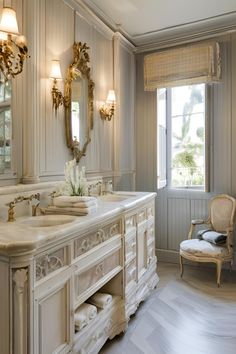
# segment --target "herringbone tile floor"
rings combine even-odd
[[[218,289],[215,282],[215,268],[202,268],[186,266],[183,280],[180,279],[178,265],[163,263],[158,265],[158,274],[160,277],[160,282],[149,299],[141,304],[135,316],[132,317],[127,331],[124,335],[116,337],[112,341],[108,341],[100,352],[100,354],[236,354],[236,272],[223,271],[222,278],[222,286]]]

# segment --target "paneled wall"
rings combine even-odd
[[[114,157],[114,181],[117,190],[133,190],[135,183],[135,132],[134,109],[135,67],[135,61],[133,52],[134,47],[117,32],[114,37],[114,76],[115,90],[117,94],[117,104],[115,118],[114,140],[115,144]]]
[[[53,111],[52,106],[51,92],[52,82],[49,78],[52,59],[60,59],[62,75],[65,78],[67,68],[73,60],[72,44],[76,41],[86,42],[90,48],[91,76],[95,83],[94,96],[94,126],[91,136],[91,142],[88,146],[86,157],[82,158],[80,165],[85,167],[90,176],[103,176],[107,178],[114,178],[115,187],[133,189],[134,184],[134,90],[135,64],[133,46],[121,36],[112,31],[85,7],[73,0],[16,0],[19,23],[22,19],[22,32],[27,36],[30,58],[26,61],[23,73],[16,80],[15,96],[17,100],[14,106],[14,120],[18,119],[22,126],[22,132],[18,131],[20,137],[14,146],[16,155],[14,168],[18,177],[23,177],[23,183],[35,183],[63,179],[65,162],[72,158],[71,154],[66,145],[64,111],[63,107],[59,108],[57,114]],[[115,116],[110,122],[101,120],[99,109],[106,99],[108,91],[114,87],[116,91],[117,99]],[[57,84],[60,90],[64,90],[63,80]]]
[[[186,239],[191,219],[198,218],[203,218],[207,216],[207,207],[209,198],[214,194],[223,193],[227,193],[236,197],[236,176],[235,172],[236,138],[236,71],[235,67],[236,59],[236,33],[224,36],[215,39],[221,43],[223,72],[221,83],[212,85],[209,89],[209,135],[210,164],[209,170],[210,178],[210,193],[184,190],[174,190],[169,188],[165,188],[158,191],[158,197],[156,203],[156,237],[159,259],[168,260],[177,260],[177,252],[179,248],[179,243],[184,239]],[[136,168],[136,190],[156,191],[156,161],[157,157],[156,150],[156,93],[144,92],[143,85],[143,56],[146,54],[138,54],[136,64],[137,64],[136,121],[136,157],[137,161]]]

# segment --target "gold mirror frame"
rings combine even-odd
[[[88,52],[87,52],[89,48],[86,43],[78,42],[73,44],[74,60],[67,70],[67,73],[65,83],[65,94],[64,99],[65,113],[65,117],[66,139],[67,145],[76,160],[77,164],[84,155],[85,157],[87,146],[91,140],[90,133],[93,128],[93,100],[94,96],[93,92],[94,88],[94,83],[91,78],[90,73],[90,66],[89,64],[90,60]],[[73,139],[72,134],[71,109],[71,98],[72,94],[71,91],[72,81],[82,75],[83,78],[87,79],[88,85],[87,110],[87,132],[85,141],[84,145],[80,148],[80,142]]]

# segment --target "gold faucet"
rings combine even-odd
[[[37,209],[40,203],[40,195],[41,194],[37,193],[32,195],[29,197],[29,202],[33,201],[31,200],[36,200],[36,202],[30,206],[32,206],[32,216],[36,216],[37,212]]]
[[[37,201],[37,203],[33,205],[32,206],[32,216],[36,216],[36,214],[37,208],[40,202],[40,193],[32,194],[32,195],[28,197],[23,196],[19,196],[17,197],[12,201],[5,205],[9,207],[8,212],[8,222],[12,222],[15,221],[14,214],[14,208],[16,204],[27,200],[30,202],[34,199],[38,200]]]

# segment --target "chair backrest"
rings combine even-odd
[[[235,213],[236,201],[233,197],[227,195],[221,194],[223,195],[219,195],[212,198],[209,205],[209,216],[211,224],[215,231],[221,232],[225,232],[227,227],[233,226],[234,218]]]

